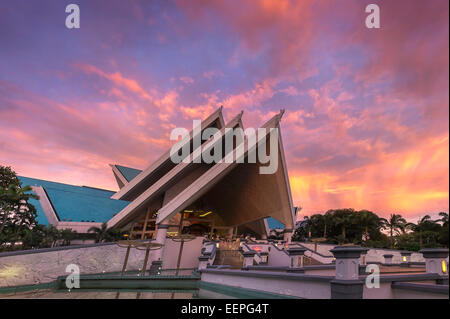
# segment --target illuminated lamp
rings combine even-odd
[[[199,217],[204,217],[212,213],[212,211],[209,211],[203,214],[199,215]]]

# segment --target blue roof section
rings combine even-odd
[[[128,182],[129,182],[142,172],[142,170],[140,170],[128,167],[117,165],[115,165],[117,169],[118,169]]]
[[[37,179],[19,176],[23,186],[27,185],[34,186],[42,186],[47,193],[60,220],[73,221],[83,221],[106,222],[130,203],[128,201],[116,200],[109,198],[116,192],[84,186],[77,186]],[[41,207],[38,215],[39,221],[46,217]]]
[[[271,217],[269,217],[268,219],[267,217],[268,228],[271,229],[284,229],[285,227],[285,225],[277,220]]]

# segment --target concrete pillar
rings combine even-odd
[[[426,270],[427,273],[433,273],[438,274],[442,276],[448,276],[448,266],[446,260],[449,254],[449,250],[441,248],[428,248],[418,251],[424,255],[422,256],[425,258]]]
[[[157,227],[156,237],[155,242],[160,244],[165,245],[167,232],[169,226],[165,224],[159,224]],[[152,259],[155,261],[157,260],[161,260],[163,255],[164,246],[163,246],[159,249],[154,251],[154,254]]]
[[[252,250],[247,251],[243,252],[244,261],[243,262],[243,268],[246,268],[250,266],[253,266],[254,257],[256,253],[256,251]]]
[[[210,256],[206,255],[203,255],[199,257],[199,261],[198,270],[202,270],[207,268]]]
[[[368,250],[359,246],[337,246],[329,251],[331,251],[336,259],[335,263],[336,265],[336,271],[335,278],[330,282],[331,288],[331,299],[362,299],[363,293],[363,287],[364,281],[359,280],[359,262],[361,254],[362,253]]]
[[[391,254],[384,254],[383,256],[385,260],[385,262],[383,263],[388,264],[392,264],[393,255]]]
[[[293,229],[284,229],[283,236],[283,240],[288,243],[291,241],[291,240]]]
[[[289,264],[289,268],[302,268],[304,265],[304,254],[306,250],[305,248],[301,247],[293,247],[286,250],[288,254],[290,259]]]
[[[408,267],[411,260],[411,252],[406,251],[402,251],[401,254],[401,266],[404,267]]]
[[[260,253],[261,257],[261,264],[267,264],[268,260],[268,255],[270,254],[266,251]]]
[[[360,263],[360,265],[366,265],[366,257],[368,249],[365,251],[361,252]]]
[[[359,275],[366,275],[367,256],[368,248],[365,248],[365,250],[361,252],[361,255],[359,261]]]
[[[234,228],[232,227],[230,227],[227,233],[227,239],[231,240],[233,238]]]

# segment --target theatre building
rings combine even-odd
[[[212,238],[231,238],[247,236],[265,240],[270,232],[270,226],[284,229],[284,239],[288,241],[293,231],[296,211],[293,206],[280,129],[281,111],[260,127],[266,129],[266,136],[258,136],[259,141],[269,140],[270,128],[278,129],[278,150],[266,150],[274,152],[277,163],[276,171],[272,174],[260,174],[260,167],[265,166],[257,159],[254,163],[244,160],[239,161],[212,163],[190,161],[177,163],[172,160],[169,149],[143,171],[119,165],[110,165],[119,188],[116,192],[91,187],[70,185],[24,177],[20,177],[23,185],[30,185],[40,197],[39,201],[33,201],[38,211],[38,221],[43,224],[53,224],[59,229],[70,228],[80,233],[86,233],[90,227],[107,223],[108,228],[118,228],[128,231],[130,239],[156,239],[163,244],[166,237],[188,234]],[[244,128],[241,118],[242,112],[226,123],[220,108],[201,121],[201,126],[193,129],[186,140],[192,148],[189,157],[209,151],[219,143],[224,157],[227,155],[224,142],[228,129]],[[194,149],[194,138],[208,128],[216,128],[222,138],[202,140],[198,149]],[[239,145],[238,139],[234,137],[231,152],[236,152]],[[242,156],[246,158],[252,150],[246,149]],[[246,135],[240,143],[247,143],[248,139]],[[260,143],[254,147],[255,153]]]

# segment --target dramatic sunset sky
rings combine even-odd
[[[118,189],[108,164],[113,163],[143,169],[170,146],[169,133],[174,126],[191,128],[193,119],[202,118],[223,104],[225,120],[229,120],[242,109],[244,126],[257,127],[281,108],[287,109],[281,124],[294,203],[303,207],[302,215],[338,208],[369,209],[382,216],[397,212],[414,221],[426,212],[434,215],[449,208],[449,8],[447,0],[387,1],[372,0],[250,1],[121,1],[78,0],[59,1],[0,0],[0,164],[11,166],[21,175],[73,184]],[[65,26],[65,5],[77,3],[81,10],[81,28],[69,30]],[[365,5],[377,3],[381,10],[381,29],[365,28]]]

